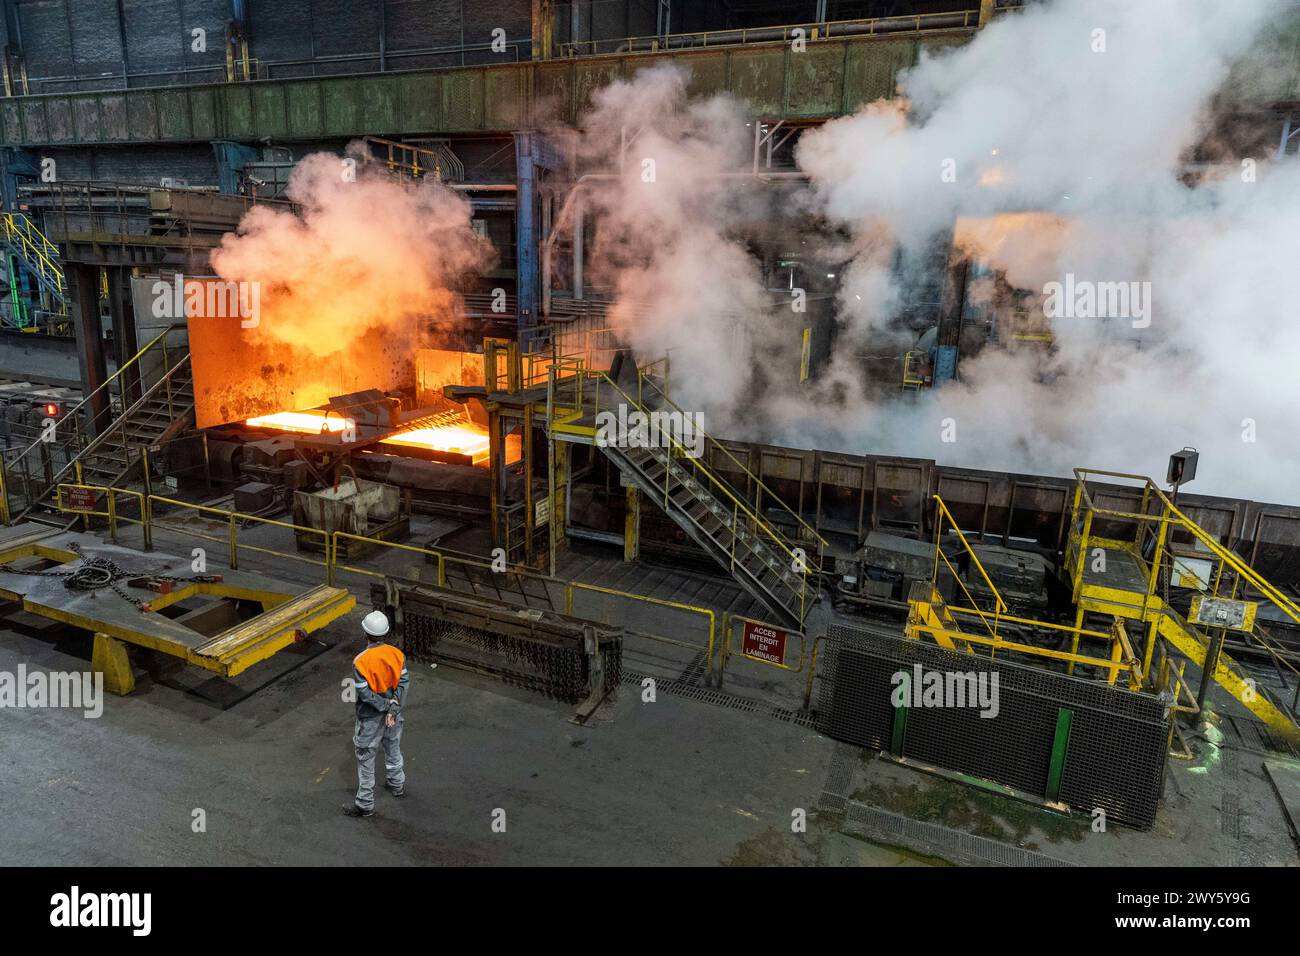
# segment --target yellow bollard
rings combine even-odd
[[[103,633],[96,633],[92,653],[92,671],[104,674],[104,686],[109,692],[120,695],[128,695],[135,689],[134,677],[125,643]]]

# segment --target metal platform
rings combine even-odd
[[[0,599],[20,603],[25,611],[130,644],[169,654],[224,677],[232,677],[345,614],[355,606],[355,598],[344,589],[321,585],[304,592],[294,586],[259,575],[224,570],[220,576],[193,575],[189,559],[156,552],[142,552],[106,543],[93,536],[32,524],[0,528]],[[98,559],[107,559],[123,572],[114,585],[75,591],[66,586],[69,574]],[[167,580],[165,593],[126,583],[135,576]],[[241,621],[236,602],[251,602],[261,606],[261,613]]]

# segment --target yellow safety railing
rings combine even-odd
[[[320,536],[326,560],[317,560],[292,553],[246,543],[241,546],[247,551],[268,554],[319,567],[325,570],[326,583],[332,583],[333,571],[330,564],[330,535],[326,531],[271,519],[149,494],[144,502],[151,529],[161,528],[182,534],[228,545],[228,568],[238,570],[240,544],[238,535],[240,524],[250,522],[287,529],[294,532]],[[195,512],[227,525],[227,535],[223,538],[204,534],[196,530],[161,521],[153,513],[154,504],[162,504]]]
[[[1084,593],[1084,570],[1090,552],[1098,547],[1128,553],[1144,576],[1140,591],[1119,590],[1142,598],[1137,617],[1150,626],[1143,658],[1144,669],[1150,674],[1160,624],[1170,627],[1169,615],[1174,615],[1173,633],[1188,631],[1162,595],[1162,568],[1168,563],[1170,576],[1179,557],[1173,542],[1174,533],[1182,530],[1205,549],[1195,555],[1201,559],[1212,559],[1214,569],[1203,590],[1211,597],[1224,597],[1225,570],[1230,583],[1225,596],[1230,600],[1246,600],[1248,587],[1300,626],[1300,606],[1184,513],[1148,476],[1078,467],[1074,471],[1076,482],[1065,558],[1076,603]],[[1118,482],[1140,482],[1141,500],[1137,511],[1098,507],[1087,482],[1103,480]],[[1255,623],[1249,632],[1275,663],[1300,678],[1300,673]],[[1254,687],[1241,667],[1224,654],[1219,660],[1231,685]],[[1122,526],[1132,524],[1132,537],[1111,537],[1093,532],[1097,518]],[[1190,636],[1209,651],[1205,626],[1189,620]],[[1280,721],[1281,709],[1266,713],[1266,721]],[[1300,683],[1291,711],[1300,703]],[[1138,491],[1130,485],[1120,485],[1127,490]]]
[[[977,632],[960,631],[917,622],[908,622],[909,637],[925,633],[943,644],[940,638],[946,638],[951,641],[962,641],[989,647],[994,656],[1000,649],[1063,662],[1095,666],[1108,672],[1108,682],[1113,684],[1121,671],[1132,674],[1131,686],[1141,683],[1141,663],[1135,658],[1125,659],[1121,656],[1102,658],[1070,651],[1062,651],[1007,639],[998,635],[986,636]],[[1094,638],[1105,641],[1115,641],[1114,635],[1006,615],[1003,622]],[[949,608],[955,613],[982,613],[956,608]]]
[[[97,395],[108,388],[130,368],[134,367],[142,357],[171,333],[184,328],[180,325],[171,325],[153,338],[134,355],[120,366],[104,382],[69,409],[63,413],[62,420],[72,422],[79,430],[79,420],[77,413]],[[16,460],[25,456],[40,444],[43,439],[37,438],[18,453],[14,458]]]
[[[742,644],[739,654],[742,658],[794,673],[801,673],[807,661],[807,636],[801,631],[791,631],[784,627],[772,623],[741,615],[725,612],[723,618],[722,632],[724,636],[720,649],[720,661],[717,680],[721,682],[731,656],[736,652],[733,647],[735,634],[734,629],[735,624],[750,624],[779,631],[788,637],[797,637],[799,641],[799,649],[796,663],[792,665],[782,661],[774,661],[746,653]]]
[[[113,433],[125,427],[127,415],[142,406],[147,398],[162,385],[166,386],[169,408],[171,412],[170,377],[188,358],[188,353],[173,366],[168,353],[166,339],[169,334],[184,329],[183,325],[175,324],[164,329],[121,366],[98,387],[64,412],[55,426],[55,433],[70,426],[71,435],[59,443],[67,449],[67,462],[50,477],[55,484],[80,467],[80,460],[90,452],[104,444]],[[153,385],[111,425],[91,438],[83,434],[80,411],[98,395],[104,392],[129,369],[137,367],[141,359],[156,347],[161,351],[164,371],[160,380]],[[19,465],[24,475],[27,503],[19,517],[54,490],[54,484],[43,485],[39,493],[31,494],[32,481],[28,469],[28,456],[47,440],[42,434],[17,452],[7,451],[0,454],[0,515],[6,524],[11,520],[8,495],[7,469]],[[105,402],[111,397],[106,393]]]
[[[978,615],[991,636],[996,638],[999,621],[1009,608],[989,577],[978,557],[940,496],[936,494],[932,498],[936,504],[936,535],[935,558],[931,581],[932,589],[937,589],[939,561],[943,561],[969,601],[971,610]],[[990,626],[988,614],[980,609],[957,570],[943,552],[942,544],[945,518],[955,533],[995,600],[995,606]],[[952,611],[959,610],[953,606]]]
[[[713,473],[701,455],[697,455],[670,432],[667,436],[669,455],[689,463],[697,479],[707,483],[711,492],[732,510],[732,542],[731,567],[735,569],[737,533],[742,516],[749,526],[789,558],[791,570],[800,575],[799,600],[799,619],[803,620],[810,601],[808,578],[816,563],[800,545],[790,542],[733,490],[731,485]],[[628,408],[649,415],[649,411],[603,371],[590,369],[576,369],[573,385],[578,407],[569,410],[571,414],[581,415],[588,410],[584,397],[584,380],[592,383],[591,405],[597,412],[601,410],[600,393],[603,388],[608,396],[620,397]],[[742,472],[753,479],[760,493],[765,492],[773,498],[805,528],[820,545],[826,543],[755,476],[754,476],[721,444],[714,442],[736,465]],[[562,407],[552,397],[548,397],[548,414],[557,415]],[[672,469],[666,469],[664,479],[664,499],[668,499]],[[664,396],[665,402],[682,415],[686,413]],[[701,441],[707,442],[709,437],[697,429]]]
[[[774,501],[784,513],[792,519],[810,543],[814,542],[823,548],[828,544],[823,537],[796,512],[792,509],[763,482],[759,476],[754,474],[722,443],[712,438],[701,428],[697,428],[701,441],[721,451],[730,462],[746,476],[747,480],[752,481],[758,494]],[[665,405],[684,415],[689,414],[668,396],[666,386],[657,385],[651,377],[641,376],[638,383],[643,387],[646,383],[651,386]],[[606,381],[618,388],[605,374]],[[619,389],[619,393],[628,399],[626,394]]]
[[[571,616],[573,612],[573,597],[576,591],[592,592],[624,599],[628,599],[658,607],[670,608],[703,616],[707,622],[708,630],[708,641],[705,649],[706,659],[706,680],[711,680],[714,672],[714,665],[716,630],[716,614],[710,609],[634,593],[576,581],[565,582],[565,614]],[[699,644],[637,631],[638,634],[666,643],[687,647],[698,648]]]
[[[1218,540],[1181,512],[1156,484],[1144,476],[1090,469],[1075,469],[1076,487],[1071,524],[1071,540],[1081,546],[1072,550],[1078,552],[1077,570],[1080,575],[1089,537],[1095,542],[1113,542],[1141,555],[1148,534],[1155,536],[1154,550],[1150,559],[1142,558],[1154,570],[1159,567],[1162,557],[1172,554],[1170,531],[1177,528],[1185,531],[1201,542],[1214,557],[1260,593],[1300,626],[1300,607],[1243,561],[1239,556],[1222,546]],[[1126,512],[1096,507],[1086,485],[1090,477],[1143,481],[1143,512]],[[1133,540],[1103,538],[1089,535],[1093,515],[1137,523]],[[1159,513],[1151,513],[1144,510],[1150,502],[1160,505]],[[1155,576],[1153,572],[1148,583],[1149,593],[1154,594]],[[1084,524],[1080,526],[1079,515],[1081,509],[1085,509]]]
[[[55,286],[61,297],[65,292],[66,279],[60,265],[57,247],[37,229],[28,217],[20,213],[4,212],[0,214],[0,224],[6,241],[19,247],[24,258],[37,269],[43,279]]]
[[[152,530],[158,528],[174,533],[227,545],[227,567],[238,571],[240,550],[289,559],[324,569],[327,585],[336,586],[338,571],[383,579],[384,572],[344,563],[339,560],[339,542],[344,540],[433,557],[436,562],[438,587],[450,587],[447,571],[448,565],[464,566],[539,581],[563,591],[564,613],[572,615],[575,592],[593,592],[654,607],[674,609],[702,617],[707,627],[707,642],[699,643],[638,630],[629,632],[654,641],[705,651],[707,675],[712,675],[715,667],[716,645],[716,614],[711,609],[581,582],[552,577],[516,567],[497,572],[489,561],[343,531],[329,531],[139,492],[105,486],[66,483],[59,488],[79,488],[109,497],[106,510],[86,511],[65,506],[63,494],[59,495],[57,504],[64,513],[108,518],[111,522],[143,525],[145,550],[152,550]],[[321,537],[326,558],[319,560],[282,550],[239,541],[239,528],[246,521]],[[192,512],[227,525],[227,534],[221,537],[160,519],[154,513],[154,504],[170,506]],[[138,501],[142,519],[132,519],[123,515],[115,502],[116,495],[124,495]]]
[[[107,519],[110,530],[110,538],[113,543],[117,542],[119,522],[142,525],[146,551],[151,548],[151,530],[145,494],[134,490],[103,486],[98,486],[76,483],[62,483],[57,486],[58,504],[60,511],[90,517],[102,517]],[[98,497],[103,496],[106,503],[106,510],[74,508],[64,503],[65,492],[74,489],[92,492]],[[133,518],[123,514],[117,503],[117,496],[125,496],[137,502],[140,518]]]
[[[909,350],[904,356],[902,375],[902,388],[921,388],[924,384],[924,379],[920,372],[923,358],[926,353],[916,350]]]

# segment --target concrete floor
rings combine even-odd
[[[359,610],[319,634],[322,642],[299,645],[227,682],[146,653],[136,654],[138,689],[129,698],[110,698],[98,720],[67,710],[5,710],[0,795],[0,864],[190,864],[913,865],[990,862],[1009,850],[1080,864],[1296,865],[1296,849],[1261,763],[1266,756],[1218,716],[1192,762],[1172,762],[1158,826],[1149,834],[1115,828],[1095,835],[1084,821],[950,783],[821,736],[793,715],[802,699],[802,677],[734,658],[722,694],[703,690],[696,648],[629,638],[624,668],[660,681],[654,703],[643,703],[639,685],[627,682],[584,728],[569,722],[570,708],[452,668],[415,665],[403,748],[408,763],[408,797],[399,802],[380,792],[376,817],[354,822],[338,813],[356,784],[351,744],[352,707],[340,695],[368,603],[365,578],[355,579]],[[0,608],[0,669],[85,670],[90,657],[90,638],[11,608]],[[315,584],[318,569],[250,554],[240,565]],[[184,555],[190,541],[163,531],[156,547]],[[894,837],[881,825],[920,820],[925,831]],[[806,811],[807,832],[791,832],[795,812]],[[505,810],[505,833],[491,828],[496,810]],[[206,831],[192,827],[196,809],[206,814]],[[389,558],[420,571],[412,555]]]

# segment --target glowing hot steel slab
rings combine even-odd
[[[346,422],[336,415],[328,417],[322,411],[288,411],[248,419],[245,424],[251,427],[263,427],[310,434],[321,434],[325,432],[342,432],[346,426]]]
[[[489,438],[487,432],[470,424],[421,428],[391,436],[383,440],[381,444],[423,448],[469,456],[475,465],[487,462],[489,454]]]

